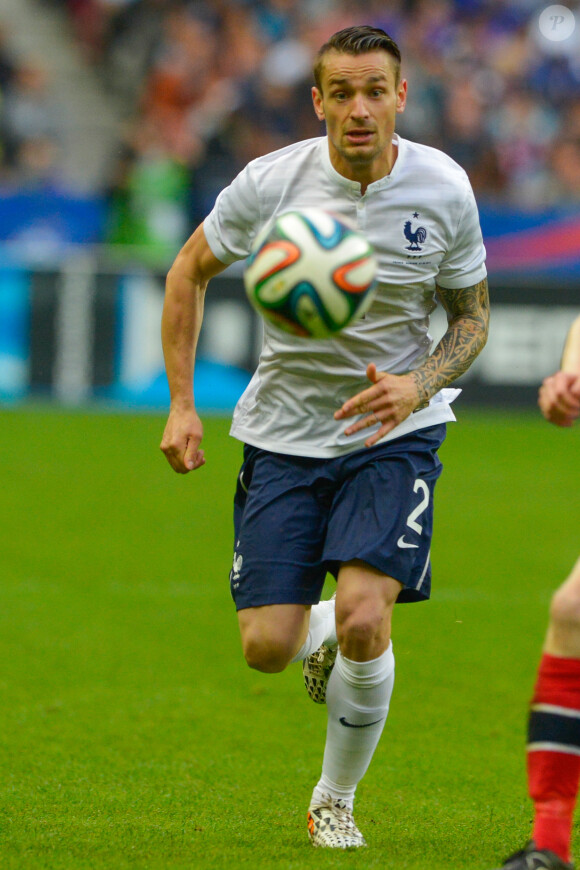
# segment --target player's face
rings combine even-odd
[[[394,160],[393,137],[396,115],[404,111],[407,91],[406,80],[396,81],[395,60],[384,51],[374,51],[361,55],[353,55],[331,52],[327,55],[321,75],[321,90],[315,87],[311,90],[317,118],[326,122],[331,158],[334,168],[347,178],[368,183],[389,174]]]

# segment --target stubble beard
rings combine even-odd
[[[366,168],[371,166],[380,156],[384,149],[375,146],[372,150],[364,152],[362,148],[355,146],[349,146],[339,148],[339,154],[346,163],[357,168]]]

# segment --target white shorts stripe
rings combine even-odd
[[[537,742],[528,744],[527,749],[528,752],[540,751],[553,752],[580,756],[580,747],[571,746],[571,745],[546,742]]]
[[[420,590],[426,575],[428,567],[430,563],[430,550],[429,550],[422,574],[416,586],[416,590]]]
[[[580,710],[573,709],[544,703],[540,703],[531,705],[531,710],[534,712],[546,713],[580,719]]]

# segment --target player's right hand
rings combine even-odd
[[[203,427],[199,417],[193,408],[183,409],[171,408],[161,443],[160,448],[165,455],[170,465],[177,473],[184,474],[197,469],[205,464],[204,450],[199,448],[203,435]]]
[[[560,371],[544,380],[539,392],[538,404],[543,415],[549,422],[562,427],[570,427],[580,415],[580,375],[568,372]]]
[[[345,435],[349,436],[368,427],[380,424],[380,428],[364,442],[366,447],[371,447],[409,416],[419,403],[417,385],[412,375],[394,375],[378,371],[375,363],[367,365],[366,373],[371,386],[347,400],[333,416],[337,420],[351,418],[358,415],[367,415],[345,428]]]

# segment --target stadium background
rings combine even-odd
[[[137,407],[166,407],[167,397],[158,330],[165,272],[178,247],[211,207],[218,192],[249,159],[298,139],[322,133],[308,99],[313,51],[334,30],[361,19],[383,26],[401,43],[410,91],[409,107],[399,122],[401,134],[443,148],[467,169],[477,196],[488,253],[494,324],[488,348],[470,372],[464,401],[477,403],[530,402],[539,379],[556,367],[566,328],[578,304],[580,273],[580,25],[562,42],[541,31],[538,18],[547,5],[528,0],[507,3],[472,0],[421,2],[330,2],[326,0],[195,0],[4,0],[0,17],[0,394],[5,401],[40,395],[73,405],[102,400]],[[215,283],[208,299],[197,384],[201,408],[229,411],[256,360],[260,327],[243,298],[238,267]]]
[[[527,839],[531,816],[524,775],[525,716],[552,592],[577,558],[580,496],[577,480],[578,432],[547,427],[535,407],[537,386],[556,367],[570,319],[580,308],[580,12],[575,3],[576,31],[561,43],[542,37],[537,20],[547,3],[464,0],[334,2],[319,0],[3,0],[0,4],[0,806],[0,864],[8,870],[79,870],[259,867],[302,870],[343,867],[418,870],[487,870]],[[455,405],[458,417],[441,452],[446,471],[438,485],[433,600],[396,613],[397,685],[385,737],[359,790],[357,820],[372,846],[361,855],[317,854],[308,847],[303,817],[324,741],[324,712],[309,704],[296,667],[273,679],[244,666],[227,581],[231,548],[231,499],[240,446],[228,437],[228,413],[248,377],[259,343],[259,326],[241,293],[239,270],[215,280],[208,296],[196,390],[205,421],[206,467],[194,476],[172,475],[158,449],[168,402],[158,339],[164,274],[180,242],[211,205],[217,192],[247,159],[299,137],[318,134],[308,97],[311,52],[332,30],[361,19],[384,25],[401,42],[411,94],[400,132],[447,149],[469,172],[479,200],[489,259],[493,319],[490,341]]]

